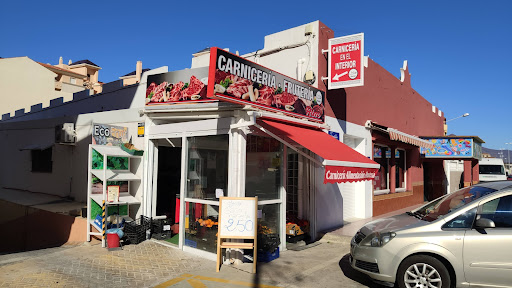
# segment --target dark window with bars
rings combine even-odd
[[[289,214],[294,215],[298,215],[298,163],[299,165],[298,157],[298,153],[294,152],[288,154],[287,168],[286,197],[286,209],[287,215]]]

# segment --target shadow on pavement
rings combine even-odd
[[[347,254],[343,256],[343,258],[339,261],[339,265],[342,271],[346,277],[361,284],[371,288],[382,288],[387,287],[373,282],[370,277],[358,271],[353,269],[350,265],[349,260],[349,254]]]

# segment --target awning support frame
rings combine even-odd
[[[312,161],[320,166],[324,166],[323,163],[313,157],[302,151],[278,136],[256,123],[253,125],[265,133],[271,136],[277,140],[293,150],[303,156]]]

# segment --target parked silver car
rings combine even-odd
[[[376,220],[368,223],[356,233],[351,242],[350,263],[353,268],[368,275],[377,282],[390,286],[396,283],[400,288],[425,287],[431,288],[460,287],[512,287],[512,183],[508,181],[499,181],[480,184],[465,188],[439,198],[413,211],[392,217]]]

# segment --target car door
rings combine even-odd
[[[471,287],[511,287],[512,279],[512,195],[508,194],[489,200],[484,200],[479,204],[477,218],[487,218],[495,222],[495,228],[475,229],[467,230],[464,239],[463,258],[465,279],[470,283]]]

